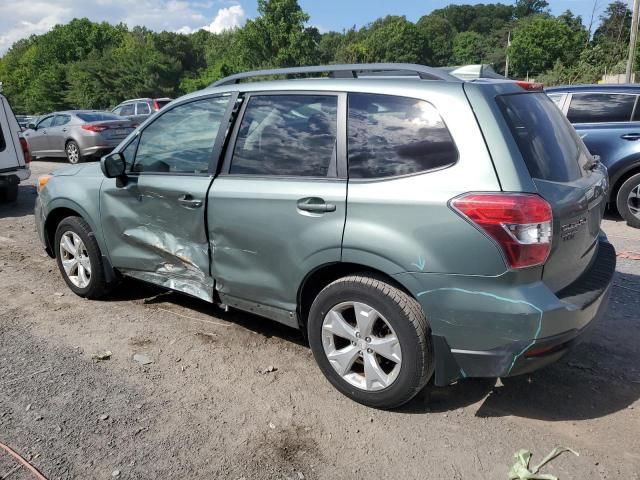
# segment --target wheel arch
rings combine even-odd
[[[392,276],[378,269],[364,264],[345,262],[335,262],[318,266],[312,271],[308,273],[299,286],[297,296],[298,321],[301,332],[306,337],[307,318],[312,304],[314,300],[320,291],[332,282],[345,276],[356,274],[367,274],[383,280],[396,287],[402,290],[413,298],[417,298],[411,292],[407,285],[405,285]]]
[[[640,173],[640,156],[630,165],[620,172],[617,172],[615,176],[611,180],[611,184],[609,198],[609,202],[615,205],[617,198],[618,193],[620,189],[624,182],[634,175]]]
[[[47,214],[44,224],[44,231],[46,244],[45,249],[48,255],[52,258],[56,258],[56,250],[54,246],[55,233],[57,228],[61,221],[71,216],[76,216],[81,218],[88,223],[101,251],[102,260],[105,277],[108,283],[114,281],[118,276],[112,265],[100,238],[96,234],[96,227],[91,220],[90,216],[78,205],[64,203],[64,204],[56,206]]]

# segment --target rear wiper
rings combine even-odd
[[[600,156],[598,155],[592,155],[592,159],[584,164],[583,168],[587,171],[593,171],[600,163]]]

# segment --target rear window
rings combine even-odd
[[[573,93],[567,115],[568,118],[571,123],[596,123],[619,122],[630,122],[637,95],[625,94],[583,93],[578,94]]]
[[[587,152],[582,142],[573,128],[562,113],[544,93],[523,93],[499,96],[497,101],[517,143],[531,176],[538,179],[562,182],[569,182],[581,178],[582,172],[581,166],[587,161]]]
[[[169,99],[165,100],[157,100],[155,101],[158,106],[158,108],[162,108],[171,102],[171,100]]]
[[[123,120],[119,116],[112,113],[102,112],[92,112],[88,113],[78,113],[77,117],[86,122],[104,121],[117,120]]]
[[[458,153],[452,137],[435,107],[429,103],[421,100],[387,95],[356,93],[348,96],[348,157],[350,178],[379,178],[411,174],[450,166],[457,161]]]

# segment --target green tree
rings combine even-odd
[[[537,15],[521,21],[514,30],[512,44],[510,48],[510,56],[515,74],[522,77],[528,74],[537,75],[542,73],[549,69],[553,68],[555,63],[559,60],[566,65],[570,65],[575,62],[584,46],[584,37],[582,33],[577,33],[561,19],[542,15]]]
[[[453,46],[456,33],[454,27],[446,18],[435,15],[428,15],[420,18],[416,25],[419,32],[424,39],[422,57],[428,64],[435,66],[447,66],[453,61]]]
[[[514,11],[514,16],[519,19],[538,14],[543,14],[548,13],[548,9],[549,5],[548,1],[544,0],[517,0],[515,4]]]
[[[454,59],[457,64],[474,64],[485,63],[485,59],[487,51],[483,36],[475,32],[468,31],[459,33],[454,37],[453,54]]]
[[[299,6],[297,0],[258,0],[258,11],[260,16],[253,20],[249,20],[239,34],[238,45],[238,53],[244,65],[249,68],[272,67],[281,67],[314,64],[317,57],[317,45],[320,40],[320,35],[317,29],[313,27],[305,27],[310,17]]]

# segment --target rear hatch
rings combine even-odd
[[[607,174],[606,169],[596,163],[573,128],[562,113],[544,93],[523,93],[498,95],[497,101],[516,142],[539,194],[551,205],[553,212],[553,234],[551,251],[543,270],[543,280],[553,291],[558,291],[576,280],[588,267],[597,251],[601,220],[606,206]]]
[[[83,129],[97,133],[109,144],[117,144],[131,133],[137,125],[132,121],[114,114],[106,112],[84,112],[76,115],[81,119],[86,122],[82,127]]]
[[[19,133],[21,129],[8,102],[4,96],[0,95],[0,173],[12,171],[25,166],[23,154],[19,142]]]
[[[102,137],[111,142],[116,142],[118,143],[125,138],[135,129],[134,122],[122,119],[124,120],[118,120],[94,122],[92,124],[102,129],[100,133]]]

